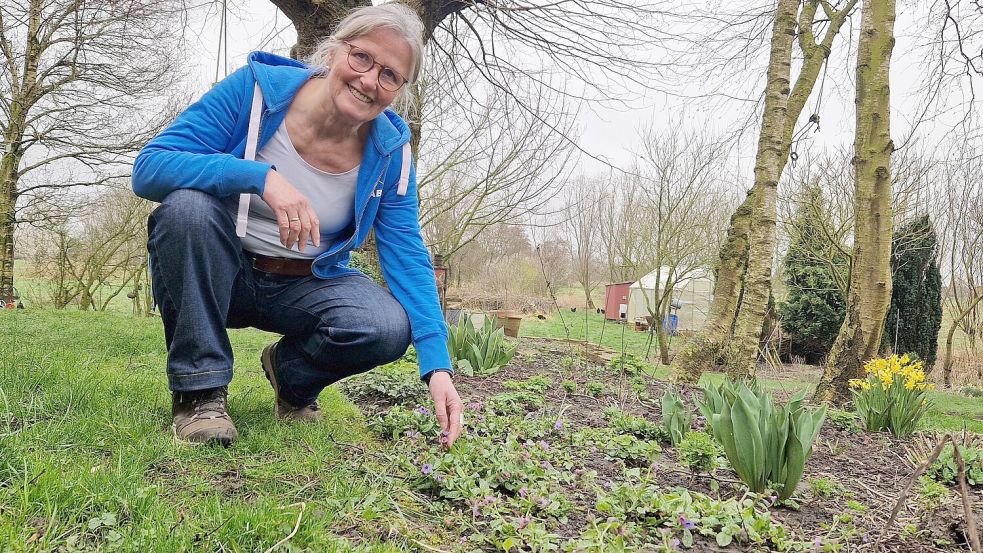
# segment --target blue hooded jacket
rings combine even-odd
[[[248,56],[248,64],[214,86],[202,98],[185,110],[170,126],[147,144],[135,160],[131,185],[138,196],[159,202],[173,190],[185,188],[197,189],[221,198],[246,193],[262,195],[271,164],[243,159],[254,85],[258,83],[264,98],[257,150],[262,148],[280,126],[297,91],[312,76],[312,70],[300,62],[264,52],[254,52]],[[437,369],[452,369],[447,346],[447,331],[439,304],[433,268],[420,231],[415,166],[411,167],[406,194],[396,193],[403,162],[403,145],[410,141],[410,129],[396,113],[388,109],[370,123],[371,131],[365,146],[356,185],[354,234],[341,233],[313,263],[313,273],[323,279],[362,273],[348,266],[350,250],[362,244],[373,227],[383,274],[390,290],[408,314],[422,377]]]

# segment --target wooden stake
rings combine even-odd
[[[981,549],[980,536],[976,528],[975,517],[971,506],[968,487],[966,479],[966,471],[965,464],[955,440],[951,438],[953,445],[953,455],[959,467],[958,479],[963,508],[966,519],[966,524],[970,546],[973,553],[983,553],[983,549]]]

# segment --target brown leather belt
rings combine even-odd
[[[308,276],[312,275],[312,266],[313,260],[309,259],[294,259],[264,256],[258,254],[250,253],[253,268],[264,273],[269,273],[286,276]]]

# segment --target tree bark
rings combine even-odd
[[[761,328],[770,288],[770,278],[767,292],[747,298],[742,297],[749,260],[751,220],[758,197],[762,192],[757,181],[732,217],[726,240],[721,248],[714,292],[705,328],[685,345],[675,359],[672,373],[675,381],[696,383],[703,371],[714,368],[737,325],[738,312],[749,311],[742,325],[747,336],[754,327]],[[798,44],[803,54],[804,60],[794,86],[787,97],[785,123],[780,143],[781,153],[778,157],[777,175],[780,176],[787,162],[797,121],[816,84],[819,74],[830,54],[834,39],[859,0],[851,0],[840,10],[834,11],[827,5],[822,5],[830,24],[819,44],[811,29],[820,3],[816,0],[807,0],[799,17]],[[730,365],[746,367],[754,362],[755,351],[746,348],[743,353],[729,356]],[[756,337],[751,340],[741,338],[748,343],[758,343]],[[757,325],[749,313],[756,313]],[[770,271],[771,261],[769,252],[767,263]]]
[[[291,50],[291,57],[298,59],[303,58],[311,52],[320,40],[330,35],[337,24],[347,13],[359,7],[372,5],[371,0],[269,0],[291,20],[297,32],[297,42]],[[429,42],[434,32],[441,22],[449,16],[472,5],[472,2],[464,0],[393,0],[394,3],[404,4],[417,12],[424,24],[424,43]]]
[[[771,289],[772,258],[775,244],[775,230],[777,215],[777,191],[783,157],[788,155],[782,141],[787,125],[790,89],[791,60],[798,4],[798,0],[781,0],[775,17],[767,77],[762,124],[756,155],[754,188],[756,192],[752,203],[748,237],[748,258],[746,266],[742,304],[736,319],[734,335],[726,355],[728,376],[732,378],[753,377],[761,331],[767,308],[767,302]]]
[[[815,393],[815,400],[831,403],[843,403],[849,399],[848,379],[860,377],[864,363],[878,354],[885,316],[890,303],[892,284],[890,260],[893,217],[891,209],[891,157],[894,149],[890,134],[890,62],[894,44],[895,0],[864,0],[857,60],[856,127],[854,167],[855,171],[855,230],[853,262],[847,299],[847,314],[830,354],[826,367]]]
[[[729,338],[738,307],[741,288],[747,260],[748,232],[755,190],[752,189],[745,200],[737,209],[731,218],[726,240],[721,247],[716,282],[707,320],[703,330],[686,343],[674,359],[672,371],[673,379],[678,382],[694,384],[698,381],[702,373],[715,367],[723,346]]]
[[[17,156],[5,154],[0,162],[0,299],[7,301],[12,301],[14,293],[14,280],[13,267],[16,194],[15,186],[16,182],[15,175],[17,164]],[[12,149],[8,141],[8,152]]]

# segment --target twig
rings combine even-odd
[[[951,438],[953,445],[953,455],[958,464],[959,470],[958,477],[959,485],[963,508],[966,518],[966,522],[969,541],[973,553],[982,553],[979,534],[976,530],[975,517],[969,501],[969,492],[966,480],[966,474],[965,463],[958,446],[955,440]]]
[[[888,501],[890,498],[889,496],[878,491],[868,486],[858,479],[857,482],[869,492],[874,495],[876,495]]]
[[[293,530],[285,537],[265,551],[265,553],[270,553],[294,537],[298,531],[304,513],[306,508],[306,502],[301,502],[292,504],[282,508],[288,508],[300,505],[300,509]]]
[[[883,541],[894,522],[903,504],[908,493],[916,480],[940,455],[946,441],[952,439],[950,434],[945,434],[941,438],[929,457],[919,466],[906,483],[877,541],[879,542]]]
[[[578,397],[587,398],[595,401],[596,403],[601,404],[601,400],[595,397],[583,394],[569,394],[570,397]]]
[[[437,553],[447,553],[446,551],[441,549],[432,547],[425,544],[417,540],[412,538],[407,538],[416,545],[424,549]]]

